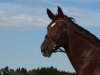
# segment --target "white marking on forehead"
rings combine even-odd
[[[52,27],[57,23],[54,23],[50,26]]]

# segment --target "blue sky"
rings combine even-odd
[[[56,14],[57,6],[60,6],[63,10],[66,15],[70,16],[75,18],[76,22],[77,23],[81,26],[85,28],[95,35],[99,38],[100,38],[100,3],[99,5],[100,1],[98,0],[85,0],[87,1],[79,0],[38,0],[0,0],[0,68],[7,66],[8,66],[15,69],[19,67],[24,67],[28,69],[36,68],[41,67],[48,67],[53,66],[59,70],[63,70],[73,72],[74,70],[69,61],[66,54],[61,53],[57,53],[52,55],[51,58],[47,58],[43,57],[40,51],[40,46],[43,40],[46,33],[46,26],[51,22],[46,13],[46,9],[49,8]]]

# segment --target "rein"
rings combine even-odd
[[[57,48],[59,49],[55,52],[59,52],[66,53],[66,54],[68,53],[64,50],[60,48]]]

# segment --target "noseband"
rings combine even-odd
[[[64,45],[63,40],[65,38],[67,29],[65,28],[63,28],[63,30],[57,40],[56,37],[49,34],[48,34],[44,37],[50,40],[50,41],[56,43],[54,44],[58,44],[56,45],[57,47],[57,51],[56,48],[54,52],[62,52],[66,53],[67,52],[59,48],[63,45]],[[59,20],[54,23],[60,22],[62,22],[66,23],[65,20]],[[54,45],[54,47],[55,47],[55,46]]]

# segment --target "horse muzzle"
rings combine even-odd
[[[43,55],[43,56],[48,57],[50,57],[53,52],[57,52],[58,48],[58,46],[56,45],[49,45],[51,46],[42,47],[41,45],[41,51]]]

